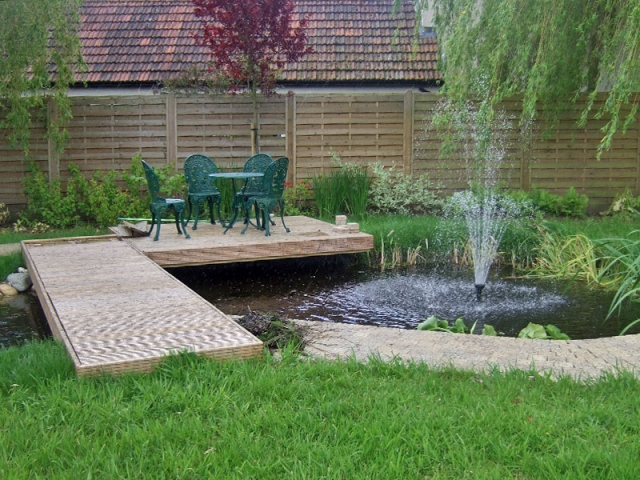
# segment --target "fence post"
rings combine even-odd
[[[289,91],[286,97],[285,105],[286,145],[286,156],[289,158],[290,162],[288,173],[288,180],[293,186],[298,182],[297,173],[296,148],[296,98],[294,92]]]
[[[403,124],[404,128],[403,137],[403,172],[408,175],[413,174],[413,158],[414,124],[414,94],[412,90],[407,90],[404,95],[404,101]]]
[[[169,93],[166,98],[166,158],[167,164],[173,163],[176,170],[178,166],[177,139],[177,124],[176,101],[175,93]]]
[[[633,191],[634,196],[640,195],[640,134],[638,134],[636,138],[637,138],[636,147],[636,168],[634,192]],[[636,125],[636,132],[640,132],[640,118],[636,117],[635,121]]]
[[[54,140],[50,135],[47,142],[48,156],[48,176],[49,182],[60,179],[60,156]],[[52,123],[56,123],[58,119],[58,113],[57,104],[54,102],[52,97],[49,97],[47,103],[47,117],[46,121],[47,127]]]

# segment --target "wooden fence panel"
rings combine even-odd
[[[360,165],[369,165],[378,161],[387,168],[396,165],[402,170],[404,163],[403,140],[405,135],[404,124],[404,94],[344,94],[328,95],[314,94],[304,95],[298,94],[295,98],[295,181],[302,181],[330,171],[333,166],[334,154],[344,163],[354,163]]]
[[[156,165],[166,164],[169,160],[167,156],[166,96],[116,97],[86,97],[74,98],[73,118],[68,128],[70,140],[60,158],[60,177],[64,179],[68,176],[68,164],[75,163],[87,177],[97,171],[126,170],[130,167],[132,158],[139,153],[151,164]]]
[[[0,203],[4,203],[8,207],[12,214],[19,212],[26,204],[26,198],[24,194],[24,181],[27,174],[29,162],[34,161],[39,169],[44,172],[49,172],[49,144],[46,139],[46,120],[36,113],[30,130],[30,146],[27,158],[21,148],[11,148],[7,140],[10,132],[4,129],[0,129],[0,178]]]
[[[187,156],[196,153],[208,154],[219,166],[226,168],[241,168],[245,160],[251,156],[251,125],[253,118],[252,102],[249,98],[242,96],[181,96],[176,98],[178,159],[181,164]],[[285,99],[281,96],[261,100],[259,104],[260,134],[260,150],[271,155],[275,158],[286,155]]]
[[[378,162],[398,172],[429,175],[438,193],[445,195],[467,187],[469,182],[469,154],[462,141],[456,152],[444,160],[440,154],[442,141],[430,122],[440,97],[429,93],[401,93],[335,94],[299,94],[260,99],[260,149],[276,157],[287,155],[290,159],[290,180],[299,182],[330,171],[334,153],[344,162],[368,165]],[[68,127],[70,139],[63,154],[58,155],[45,138],[46,115],[55,116],[55,109],[50,108],[33,123],[30,156],[49,177],[67,179],[69,163],[78,164],[82,172],[89,176],[98,170],[126,170],[137,153],[156,166],[173,162],[179,170],[185,158],[192,153],[203,153],[210,156],[223,168],[240,168],[251,153],[250,126],[252,119],[252,101],[244,96],[169,95],[73,97],[73,119]],[[561,113],[552,129],[543,121],[534,122],[530,143],[523,142],[517,122],[521,105],[516,100],[503,103],[503,109],[510,122],[504,127],[505,162],[496,175],[506,186],[528,190],[534,186],[562,195],[572,186],[589,196],[591,209],[606,209],[616,193],[628,188],[636,195],[640,195],[640,121],[636,120],[625,133],[617,133],[612,148],[596,161],[596,153],[607,119],[596,119],[593,113],[585,128],[578,127],[579,104],[573,111]],[[22,186],[27,166],[20,149],[10,149],[4,139],[0,144],[0,202],[6,203],[15,212],[26,204]]]

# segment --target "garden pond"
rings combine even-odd
[[[365,268],[354,264],[350,256],[342,256],[170,269],[170,273],[228,315],[243,315],[251,311],[275,314],[282,317],[414,329],[431,314],[451,322],[461,316],[469,328],[476,323],[475,333],[480,333],[484,324],[492,325],[501,335],[514,336],[530,322],[555,325],[573,339],[615,336],[630,322],[640,317],[640,304],[631,304],[621,316],[605,320],[613,294],[578,282],[573,282],[517,277],[506,270],[491,273],[480,303],[476,300],[473,272],[466,268],[423,266],[386,270]],[[44,316],[35,294],[25,294],[0,299],[0,346],[18,344],[29,338],[49,335]],[[640,333],[639,326],[629,333]]]

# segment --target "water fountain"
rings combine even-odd
[[[505,113],[501,111],[492,113],[482,106],[478,108],[469,104],[461,108],[443,104],[441,112],[448,111],[448,118],[452,119],[451,125],[455,141],[464,156],[469,190],[453,194],[448,203],[448,208],[453,214],[464,218],[468,229],[474,272],[474,283],[477,302],[481,301],[490,269],[508,224],[521,214],[521,206],[512,199],[498,190],[499,182],[504,180],[503,175],[509,170],[502,167],[507,167],[506,153],[510,146],[507,133],[512,127],[513,120]]]

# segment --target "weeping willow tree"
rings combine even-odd
[[[610,147],[614,133],[625,130],[635,119],[640,99],[640,5],[639,0],[414,0],[419,24],[423,13],[430,11],[434,16],[439,48],[439,62],[445,81],[442,91],[450,102],[460,104],[471,99],[477,100],[490,111],[506,98],[516,95],[522,96],[523,104],[520,121],[522,125],[531,124],[541,106],[546,111],[555,113],[574,104],[580,98],[587,98],[578,123],[584,125],[590,112],[607,119],[597,155]],[[595,102],[599,92],[604,92],[605,102]],[[394,0],[398,7],[402,0]]]
[[[0,128],[5,129],[10,145],[15,148],[19,145],[26,154],[29,149],[29,130],[33,114],[46,105],[46,99],[52,97],[58,113],[48,122],[47,133],[59,149],[67,139],[64,127],[71,117],[71,104],[67,96],[67,88],[74,82],[75,72],[82,67],[81,48],[78,33],[80,0],[0,0],[0,106]]]

